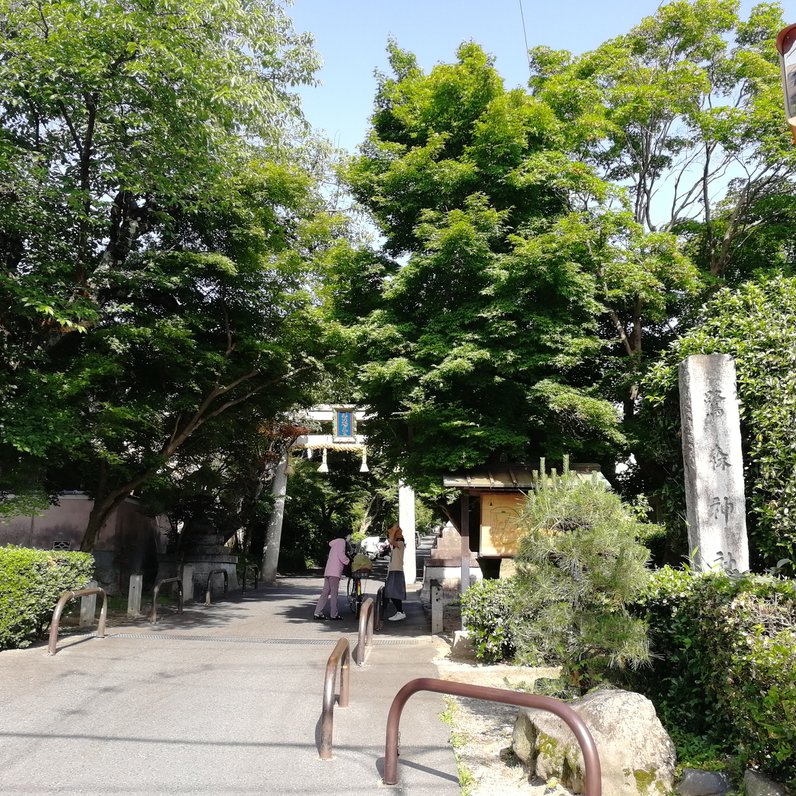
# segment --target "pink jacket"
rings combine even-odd
[[[346,541],[342,538],[337,538],[329,542],[330,550],[324,572],[324,576],[341,577],[343,572],[343,568],[349,561],[346,555]]]

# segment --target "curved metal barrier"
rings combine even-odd
[[[332,653],[328,659],[325,672],[319,755],[322,760],[332,759],[333,716],[335,703],[335,686],[337,667],[339,662],[341,673],[340,692],[338,700],[339,707],[345,708],[349,705],[350,649],[349,640],[343,637],[338,640]]]
[[[360,609],[358,629],[358,637],[357,644],[354,655],[354,660],[358,666],[363,665],[367,653],[372,645],[372,641],[376,609],[374,601],[372,597],[367,597],[363,602]]]
[[[210,585],[213,575],[219,574],[223,575],[224,585],[223,594],[226,595],[228,591],[228,574],[226,570],[222,569],[214,569],[209,572],[207,580],[205,602],[206,606],[211,604],[211,596]]]
[[[544,696],[430,678],[417,678],[402,687],[394,699],[388,715],[386,734],[384,771],[383,782],[388,785],[397,785],[397,776],[399,724],[403,708],[409,697],[420,690],[516,705],[521,707],[541,709],[553,713],[565,722],[573,732],[582,750],[585,766],[585,796],[601,796],[601,773],[598,752],[592,736],[580,715],[562,701]]]
[[[155,586],[153,592],[153,603],[149,621],[154,625],[157,621],[157,599],[161,586],[171,583],[177,583],[178,587],[178,613],[183,613],[183,586],[181,577],[174,577],[161,580]]]
[[[259,566],[255,564],[250,564],[245,566],[243,571],[242,586],[241,592],[246,592],[247,573],[252,569],[254,570],[254,590],[256,591],[258,587],[259,578],[260,570]]]
[[[64,592],[59,599],[54,609],[49,633],[48,654],[55,655],[60,621],[63,610],[67,602],[74,598],[97,594],[101,595],[102,599],[99,619],[96,634],[98,638],[105,638],[106,623],[107,615],[107,602],[106,593],[104,589],[98,587],[80,590]]]

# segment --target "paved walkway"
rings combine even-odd
[[[63,635],[56,656],[46,656],[46,645],[0,653],[0,794],[372,794],[388,791],[403,794],[460,794],[455,759],[448,743],[449,728],[438,719],[445,705],[440,695],[419,693],[409,699],[401,719],[400,784],[391,788],[381,783],[387,713],[398,688],[415,677],[435,676],[433,642],[415,590],[409,597],[406,622],[385,623],[363,668],[352,664],[350,708],[334,710],[334,760],[320,761],[318,747],[325,665],[339,636],[347,636],[354,648],[358,624],[348,611],[343,622],[314,622],[310,616],[322,582],[320,578],[285,578],[270,586],[210,606],[190,605],[182,616],[165,612],[156,627],[143,620],[121,626],[111,621],[104,641],[88,635]],[[371,591],[381,584],[369,581]]]

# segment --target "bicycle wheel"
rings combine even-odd
[[[361,594],[361,586],[360,579],[354,576],[348,578],[347,587],[347,600],[352,613],[356,616],[358,616],[358,595]]]
[[[355,615],[358,619],[359,616],[364,596],[363,594],[362,579],[357,577],[356,582],[356,604]]]

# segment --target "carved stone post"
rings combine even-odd
[[[679,366],[680,400],[689,546],[694,568],[701,571],[719,567],[729,570],[748,571],[749,563],[740,426],[734,361],[728,354],[691,355]]]

